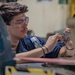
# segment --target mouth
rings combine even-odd
[[[27,33],[28,32],[28,28],[22,28],[24,29],[20,32],[24,33]]]

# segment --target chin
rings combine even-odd
[[[26,34],[22,36],[20,37],[23,38],[24,38],[28,35]]]

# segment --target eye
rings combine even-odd
[[[23,21],[24,20],[20,20],[14,23],[18,24],[21,24]]]
[[[29,21],[29,17],[26,17],[25,20],[28,24]]]

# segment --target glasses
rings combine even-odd
[[[24,25],[24,23],[28,24],[29,22],[29,17],[25,17],[25,19],[21,19],[14,22],[14,25],[15,27]]]

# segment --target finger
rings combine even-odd
[[[70,28],[66,28],[64,32],[66,32],[71,33],[71,32]]]

